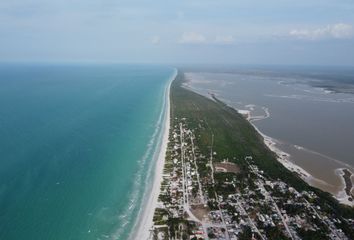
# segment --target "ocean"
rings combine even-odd
[[[0,239],[12,240],[23,239],[69,240],[126,239],[133,230],[152,178],[155,158],[163,128],[166,89],[175,69],[166,66],[97,64],[0,64]]]
[[[342,178],[338,176],[338,168],[346,168],[354,172],[354,154],[353,150],[354,138],[354,94],[337,92],[327,89],[323,86],[330,86],[330,89],[336,89],[340,87],[346,90],[350,90],[354,83],[354,69],[338,69],[334,70],[330,68],[287,68],[275,69],[270,67],[261,69],[249,67],[248,69],[208,70],[201,70],[186,72],[186,76],[189,81],[187,87],[203,95],[210,97],[211,92],[229,105],[237,109],[251,113],[253,124],[264,134],[274,139],[278,148],[285,152],[290,154],[290,160],[307,171],[314,177],[309,183],[335,195],[342,191],[343,187]]]

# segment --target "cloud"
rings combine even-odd
[[[194,32],[184,32],[180,38],[179,43],[184,44],[211,44],[228,45],[233,44],[235,41],[234,37],[231,35],[217,35],[212,39],[208,39],[202,34]]]
[[[161,40],[160,36],[153,36],[151,39],[151,43],[155,45],[158,45],[161,41]]]
[[[177,18],[180,19],[184,19],[185,17],[185,12],[181,11],[178,11],[177,14]]]
[[[332,25],[328,25],[324,27],[310,30],[308,29],[296,29],[292,30],[289,32],[289,36],[292,37],[299,39],[310,40],[333,39],[348,39],[353,37],[354,35],[354,29],[352,25],[341,23],[340,23]]]
[[[194,32],[184,32],[181,37],[179,41],[179,43],[186,44],[192,44],[205,43],[206,41],[206,39],[204,35]]]
[[[234,36],[228,35],[230,36],[216,36],[215,41],[215,43],[220,44],[231,44],[235,42],[235,41],[233,37]]]

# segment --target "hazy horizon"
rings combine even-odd
[[[242,0],[236,1],[224,0],[216,2],[208,0],[180,1],[156,1],[152,2],[144,0],[122,1],[105,0],[89,1],[80,0],[55,2],[42,0],[5,0],[0,3],[0,62],[108,62],[127,63],[206,64],[234,64],[307,65],[339,65],[354,66],[354,2],[347,0],[340,1],[330,0],[300,0],[295,3],[289,0],[276,0],[266,1],[254,0],[248,1]]]

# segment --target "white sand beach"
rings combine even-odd
[[[141,240],[151,239],[151,231],[153,224],[153,218],[155,210],[157,206],[158,201],[158,197],[160,193],[160,187],[162,180],[164,166],[167,147],[168,146],[170,127],[170,90],[171,84],[177,75],[177,69],[167,87],[165,97],[166,104],[165,108],[166,108],[164,119],[164,127],[162,136],[163,136],[162,142],[159,151],[157,160],[155,164],[154,173],[153,185],[150,193],[146,193],[150,195],[148,195],[147,200],[142,207],[142,211],[139,221],[138,225],[134,231],[132,239]]]
[[[155,169],[152,189],[148,194],[147,200],[142,208],[142,213],[135,231],[133,235],[133,239],[142,240],[151,239],[151,232],[153,224],[153,220],[154,212],[158,204],[158,198],[160,191],[160,186],[162,181],[164,164],[165,161],[166,151],[169,139],[170,123],[170,87],[173,80],[177,74],[177,69],[175,75],[172,77],[167,89],[165,98],[166,100],[165,124],[163,132],[163,137],[155,167]],[[276,153],[278,161],[291,171],[298,173],[300,177],[308,183],[314,185],[313,183],[320,182],[322,180],[314,178],[308,171],[290,161],[290,155],[277,147],[277,140],[270,137],[264,134],[257,128],[253,122],[270,116],[268,109],[264,109],[267,115],[252,117],[250,110],[245,110],[235,109],[241,114],[252,124],[258,133],[262,136],[267,147],[271,150]],[[352,202],[349,202],[345,191],[341,191],[336,197],[342,204],[352,205]]]

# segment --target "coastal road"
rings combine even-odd
[[[226,231],[225,232],[225,238],[228,240],[230,239],[229,234],[228,232],[226,223],[221,209],[219,199],[215,189],[214,169],[213,164],[213,149],[214,139],[214,135],[212,132],[212,138],[210,150],[210,163],[211,171],[212,181],[214,188],[215,192],[214,192],[220,214],[221,219],[224,227]]]
[[[185,156],[185,150],[184,131],[182,123],[180,123],[180,133],[181,149],[181,153],[182,171],[182,175],[183,195],[183,207],[185,211],[188,215],[190,220],[194,221],[202,225],[203,229],[203,234],[205,239],[209,239],[207,235],[207,230],[206,228],[200,220],[191,212],[190,207],[189,201],[188,192],[186,185],[186,175]]]
[[[259,230],[252,220],[249,216],[245,209],[242,206],[238,200],[237,203],[242,212],[241,214],[247,215],[248,220],[253,227],[261,238],[262,240],[266,240],[265,239],[262,234],[261,234]]]
[[[193,139],[194,139],[192,131],[190,135],[192,149],[193,161],[195,166],[197,178],[199,192],[201,203],[205,205],[206,204],[205,201],[203,194],[202,187],[200,180],[200,178],[197,164],[196,163],[196,157],[194,143]]]
[[[288,226],[288,225],[285,220],[284,217],[281,212],[272,196],[269,193],[265,188],[263,184],[260,184],[259,186],[265,194],[264,194],[266,198],[267,199],[271,200],[272,203],[281,219],[284,226],[288,234],[291,239],[295,239],[294,238]],[[254,171],[253,168],[252,170]]]

